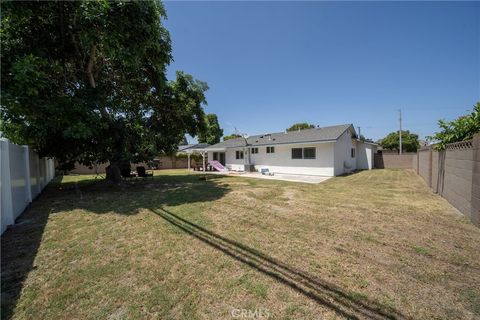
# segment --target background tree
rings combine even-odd
[[[359,138],[359,140],[367,142],[369,142],[373,143],[375,141],[371,140],[373,139],[367,138],[363,135],[360,135]]]
[[[416,152],[419,147],[418,134],[411,133],[407,130],[402,131],[402,150],[408,152]],[[398,131],[389,133],[385,138],[381,139],[380,143],[383,148],[393,150],[399,150],[399,135]]]
[[[241,135],[233,133],[233,134],[228,135],[223,137],[223,141],[224,141],[228,140],[242,137]]]
[[[445,149],[446,145],[447,144],[455,142],[469,140],[473,138],[474,134],[480,132],[480,102],[477,102],[473,109],[472,113],[460,117],[455,120],[451,121],[439,120],[438,124],[441,129],[442,130],[427,139],[436,142],[436,147],[439,151]]]
[[[165,75],[166,67],[171,62],[171,47],[169,34],[161,23],[166,14],[160,1],[133,1],[119,2],[95,1],[21,2],[1,2],[2,20],[0,39],[2,44],[1,59],[1,108],[2,130],[6,137],[19,144],[28,144],[42,156],[55,157],[63,169],[72,168],[75,161],[89,166],[94,162],[110,162],[107,179],[120,181],[120,168],[130,166],[130,162],[148,161],[159,153],[175,150],[185,134],[196,135],[205,129],[203,106],[206,102],[204,92],[209,88],[206,84],[182,72],[177,72],[176,80],[168,82]]]
[[[294,123],[290,128],[286,129],[288,132],[293,131],[303,130],[306,129],[315,128],[315,125],[306,123]]]
[[[221,129],[219,124],[217,115],[215,114],[207,114],[205,117],[205,122],[206,130],[198,135],[198,142],[201,143],[215,144],[220,142],[220,139],[223,135],[223,129]]]

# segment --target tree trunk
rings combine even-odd
[[[106,167],[106,180],[116,185],[120,185],[124,183],[124,181],[121,174],[121,166],[120,162],[110,161],[110,165]]]

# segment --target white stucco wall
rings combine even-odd
[[[333,156],[334,152],[334,142],[326,143],[293,144],[277,145],[271,145],[275,147],[275,153],[266,153],[266,146],[258,146],[258,153],[254,154],[250,154],[250,164],[254,164],[256,171],[264,168],[268,168],[270,172],[281,173],[332,176],[334,175],[334,160]],[[244,170],[245,159],[235,159],[236,151],[242,151],[244,148],[230,148],[226,150],[226,166],[231,170]],[[291,148],[312,147],[316,148],[316,159],[292,159],[291,154]],[[213,159],[213,155],[209,151],[209,159]],[[244,158],[248,158],[248,153],[244,152]]]
[[[375,154],[377,148],[376,145],[371,145],[373,144],[366,143],[359,141],[357,141],[357,156],[356,154],[357,161],[356,166],[357,164],[357,169],[364,169],[369,170],[373,169],[374,165],[374,152]]]
[[[352,135],[349,129],[340,136],[335,144],[334,153],[334,172],[335,176],[340,175],[349,171],[355,170],[357,165],[356,156],[353,159],[351,156],[351,147],[356,148],[356,143],[352,142]]]

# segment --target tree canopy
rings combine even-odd
[[[166,14],[160,1],[128,1],[124,2],[90,1],[1,2],[2,22],[0,35],[2,44],[1,61],[1,129],[5,136],[14,142],[29,145],[43,156],[55,157],[64,168],[71,168],[76,161],[90,166],[93,162],[108,162],[115,167],[127,163],[148,160],[160,152],[172,152],[187,134],[197,135],[205,129],[203,106],[206,102],[204,93],[208,88],[206,83],[196,80],[192,76],[182,72],[177,72],[175,81],[166,81],[166,66],[172,61],[170,35],[161,23]]]
[[[440,150],[445,149],[446,145],[450,143],[468,140],[472,139],[475,134],[480,132],[480,102],[477,102],[473,109],[472,113],[460,117],[455,120],[451,121],[439,120],[438,124],[441,130],[441,131],[436,133],[427,139],[436,142],[436,148]]]
[[[407,129],[402,132],[402,150],[408,152],[416,152],[419,147],[418,134],[410,133]],[[399,131],[389,133],[385,138],[381,139],[380,143],[383,148],[393,150],[399,150]]]
[[[221,129],[219,124],[217,115],[215,114],[207,114],[205,117],[205,122],[206,130],[198,135],[198,142],[201,143],[215,144],[220,142],[220,140],[223,135],[223,129]]]
[[[371,140],[373,139],[367,138],[363,135],[362,134],[359,136],[359,140],[366,142],[374,143],[373,142],[375,141]]]
[[[315,128],[315,125],[307,123],[294,123],[290,128],[286,129],[288,132],[293,131],[303,130],[306,129]]]
[[[241,135],[233,133],[233,134],[228,135],[223,137],[223,141],[224,141],[228,140],[242,137]]]

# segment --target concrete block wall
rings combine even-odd
[[[430,186],[435,193],[437,193],[439,189],[439,167],[443,165],[440,163],[441,159],[440,153],[439,152],[435,150],[431,150],[431,184]]]
[[[472,195],[473,169],[474,165],[473,152],[473,148],[467,148],[463,149],[447,149],[445,152],[445,168],[444,185],[442,195],[446,199],[461,212],[470,218],[472,209],[471,205]]]
[[[431,170],[432,164],[432,149],[430,148],[425,148],[427,149],[422,149],[418,151],[418,160],[417,171],[420,176],[424,179],[428,186],[431,186],[432,180],[432,174]]]
[[[474,139],[472,143],[473,165],[472,183],[471,198],[471,217],[470,217],[472,221],[475,225],[480,227],[480,135],[477,135],[475,139]]]
[[[472,141],[465,141],[449,144],[445,150],[440,152],[431,147],[427,147],[420,149],[416,155],[407,154],[401,155],[388,153],[375,155],[375,168],[414,168],[430,188],[448,201],[456,208],[466,216],[470,218],[475,225],[480,227],[480,134],[476,134]]]
[[[472,140],[454,143],[447,145],[446,150],[441,151],[437,151],[433,148],[427,148],[419,150],[417,172],[435,192],[443,197],[463,214],[468,217],[475,225],[480,227],[480,134],[476,134]]]
[[[187,158],[178,158],[174,159],[169,156],[163,156],[159,158],[159,169],[177,169],[175,168],[181,169],[188,167],[188,162]],[[90,168],[86,166],[80,164],[76,164],[74,169],[68,172],[74,174],[97,174],[95,173],[101,174],[105,173],[105,169],[108,165],[108,163],[102,163]],[[136,164],[131,164],[132,171],[133,169],[134,171],[136,166],[143,166],[147,168],[150,167],[145,163],[138,163]],[[193,166],[195,162],[192,158],[191,161],[191,166]]]
[[[408,153],[400,155],[395,153],[383,153],[381,154],[377,153],[374,157],[374,164],[375,168],[382,169],[392,168],[399,169],[411,169],[416,162],[417,156],[415,153]]]

